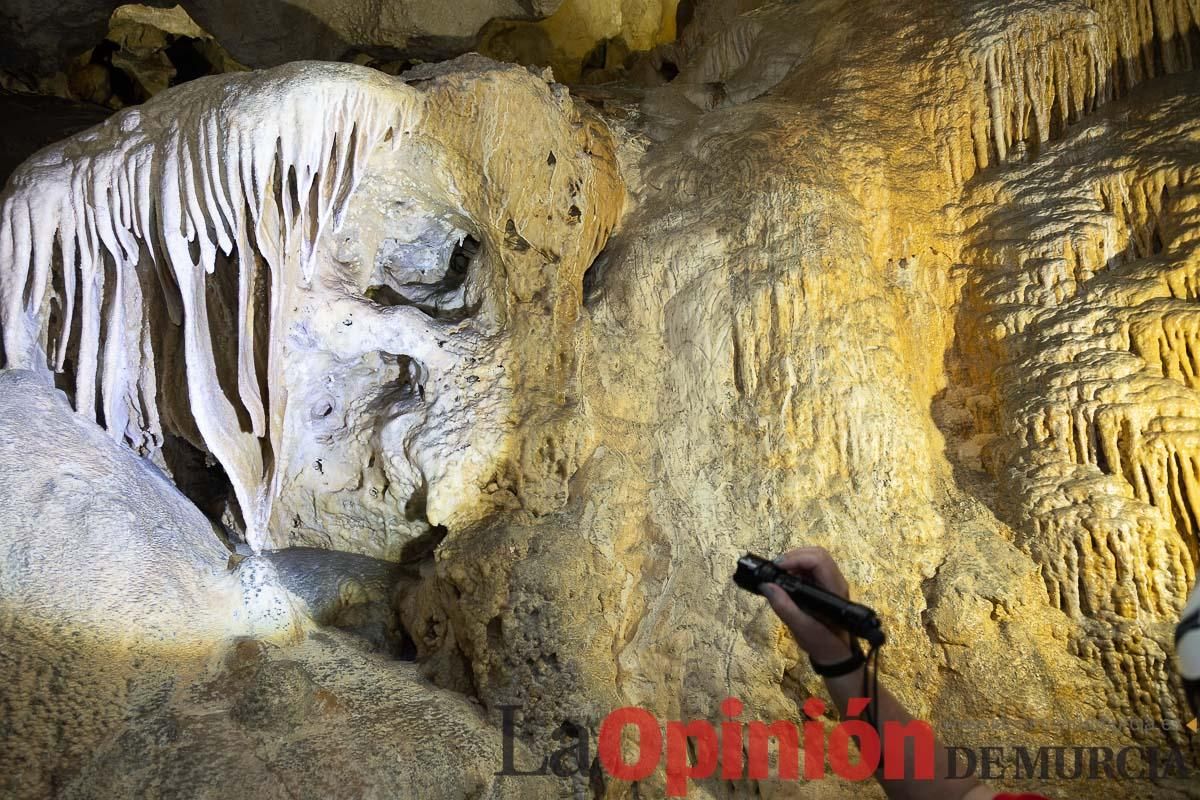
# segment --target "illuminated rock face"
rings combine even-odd
[[[1193,306],[1200,227],[1195,144],[1200,107],[1192,78],[1164,82],[1162,91],[1120,113],[1099,113],[1063,142],[1049,147],[1034,161],[975,183],[969,195],[970,244],[963,253],[972,270],[965,298],[971,311],[960,328],[967,402],[976,412],[972,429],[980,460],[1014,501],[1013,527],[1041,565],[1052,604],[1078,619],[1086,619],[1090,637],[1076,643],[1082,654],[1102,662],[1116,684],[1111,702],[1143,714],[1171,704],[1171,650],[1160,641],[1114,648],[1113,641],[1135,641],[1138,621],[1174,618],[1195,577],[1197,546],[1195,448],[1199,403],[1191,343],[1196,334]]]
[[[564,0],[555,11],[544,19],[532,18],[517,19],[499,15],[481,28],[475,47],[478,51],[494,58],[551,67],[557,79],[568,83],[598,83],[619,76],[623,65],[633,53],[645,51],[675,38],[679,0],[639,0],[635,2],[609,2],[605,0]]]
[[[293,550],[245,559],[234,570],[210,523],[148,462],[115,442],[33,373],[5,369],[0,377],[0,572],[0,702],[4,723],[0,752],[0,793],[5,797],[119,797],[163,789],[196,797],[226,797],[233,780],[261,797],[286,797],[306,790],[337,797],[351,786],[357,794],[405,798],[494,796],[515,798],[553,790],[535,779],[509,786],[492,774],[504,756],[500,735],[463,696],[430,686],[413,664],[384,660],[364,651],[363,642],[329,627],[308,640],[318,621],[352,629],[364,619],[361,597],[380,572],[364,558],[314,559],[310,552]],[[524,764],[533,760],[520,743],[512,753]]]
[[[163,94],[159,109],[191,109],[164,132],[110,128],[33,160],[5,197],[0,257],[7,362],[42,370],[62,363],[117,439],[153,454],[159,431],[173,430],[214,455],[231,475],[257,546],[314,545],[408,561],[394,604],[418,663],[318,669],[317,639],[278,651],[305,668],[236,683],[204,737],[242,742],[227,724],[297,714],[315,729],[331,706],[310,684],[365,701],[364,682],[416,680],[402,698],[477,697],[495,726],[501,703],[524,704],[519,730],[543,747],[564,722],[592,732],[611,708],[642,704],[663,719],[717,718],[721,698],[743,698],[749,719],[795,719],[797,699],[820,686],[764,604],[728,581],[737,555],[820,543],[835,553],[858,597],[878,608],[889,631],[882,676],[914,711],[964,746],[1182,744],[1184,713],[1172,674],[1170,630],[1196,577],[1196,360],[1193,329],[1200,164],[1200,15],[1193,3],[1144,0],[828,3],[696,8],[693,24],[646,62],[653,89],[591,94],[606,122],[578,109],[564,88],[472,59],[394,81],[339,66],[220,78]],[[45,233],[113,185],[133,206],[83,216],[81,242],[128,256],[124,231],[152,230],[135,211],[183,198],[158,266],[133,263],[145,316],[102,325],[105,290],[81,272],[69,293]],[[266,311],[238,314],[260,290],[217,251],[255,252],[259,278],[272,277]],[[1189,782],[1105,785],[1112,797],[1196,797]],[[71,350],[90,331],[146,331],[151,346]],[[780,789],[787,796],[860,797],[870,790],[830,780]],[[149,206],[133,191],[139,163],[193,166],[152,180]],[[160,274],[193,305],[153,310]],[[222,87],[254,87],[245,106],[213,104]],[[201,308],[234,342],[195,335]],[[57,337],[70,294],[80,335]],[[338,750],[325,772],[363,777]],[[1170,731],[1132,731],[1119,722],[1149,717]],[[695,796],[720,796],[731,784],[699,781]],[[1019,786],[1068,796],[1078,791],[1032,780]],[[541,787],[512,782],[514,796],[544,797]],[[99,760],[89,767],[97,781],[120,774]],[[483,755],[467,769],[490,774],[499,764]],[[609,780],[600,795],[627,797],[628,786]],[[353,646],[338,638],[321,659]],[[735,781],[737,795],[767,789]],[[644,789],[662,795],[661,772]]]
[[[74,382],[77,409],[138,450],[153,454],[171,432],[214,454],[231,479],[252,548],[311,544],[395,558],[406,541],[441,525],[466,526],[502,503],[540,507],[562,491],[572,454],[530,453],[552,440],[570,370],[567,333],[579,311],[582,273],[603,245],[624,200],[604,128],[578,113],[570,99],[522,69],[466,57],[454,68],[409,73],[420,89],[364,68],[310,63],[259,74],[200,81],[113,119],[67,146],[45,150],[15,175],[6,201],[4,344],[10,366],[64,370]],[[512,111],[547,118],[530,133]],[[66,267],[52,261],[56,243]]]
[[[4,407],[4,483],[8,490],[3,511],[4,533],[5,614],[17,613],[12,602],[21,597],[40,599],[25,609],[22,625],[64,625],[90,632],[186,650],[241,635],[285,640],[298,634],[298,615],[271,575],[236,577],[228,568],[228,553],[207,521],[156,468],[126,449],[119,449],[93,424],[72,412],[64,396],[28,372],[7,370],[0,374]]]

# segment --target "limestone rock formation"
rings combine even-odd
[[[72,412],[66,398],[32,373],[5,369],[1,376],[4,428],[2,460],[4,467],[4,596],[10,624],[68,628],[184,649],[241,635],[288,639],[297,636],[295,612],[282,590],[273,589],[270,575],[245,574],[240,582],[228,566],[228,551],[214,534],[211,523],[180,495],[164,474],[126,448],[116,448],[98,427]],[[38,598],[38,603],[14,609],[17,598]]]
[[[108,32],[98,45],[76,58],[68,68],[67,85],[71,97],[115,108],[140,103],[172,86],[206,75],[246,70],[212,36],[197,25],[180,6],[162,9],[139,5],[125,5],[117,8],[110,19]]]
[[[559,80],[574,84],[582,79],[591,84],[619,77],[630,56],[675,39],[679,0],[637,0],[633,2],[609,2],[605,0],[564,0],[554,13],[543,19],[515,19],[499,17],[488,22],[481,30],[475,47],[482,53],[498,59],[551,67]]]
[[[1138,99],[1095,115],[1033,162],[1004,170],[988,181],[978,181],[967,198],[970,237],[965,259],[974,267],[965,297],[972,313],[963,316],[960,399],[972,410],[972,457],[996,476],[1006,494],[1020,502],[1013,510],[1017,531],[1042,564],[1052,603],[1085,622],[1092,636],[1076,644],[1119,680],[1113,700],[1147,713],[1170,703],[1171,649],[1161,635],[1142,642],[1139,620],[1173,617],[1195,578],[1198,546],[1190,440],[1199,406],[1192,379],[1190,289],[1197,267],[1196,120],[1200,115],[1195,81],[1190,77],[1160,82]],[[977,367],[984,353],[993,366],[985,377]]]
[[[448,795],[647,797],[665,793],[661,770],[636,787],[606,778],[594,761],[572,778],[493,780],[501,706],[521,705],[517,734],[536,760],[622,705],[642,705],[664,719],[716,719],[725,696],[742,698],[749,719],[797,719],[796,700],[821,689],[770,610],[728,580],[738,554],[820,543],[841,562],[857,597],[879,609],[888,629],[882,680],[947,739],[963,745],[1188,746],[1170,632],[1196,579],[1199,389],[1195,313],[1200,177],[1200,7],[1192,0],[812,0],[688,5],[678,38],[633,63],[624,82],[573,88],[474,55],[390,77],[360,67],[313,64],[195,80],[32,158],[0,197],[0,303],[5,363],[63,386],[93,439],[106,428],[126,468],[134,450],[189,485],[186,453],[224,468],[241,514],[210,512],[245,563],[212,579],[233,587],[254,569],[285,598],[301,642],[218,638],[215,674],[168,662],[162,674],[184,675],[144,719],[71,746],[105,745],[71,789],[121,797],[148,785],[215,787],[188,769],[210,760],[274,792],[267,775],[305,775],[303,759],[326,759],[318,793],[414,791],[441,777]],[[876,788],[832,779],[801,782],[696,780],[690,796],[863,798]],[[20,760],[49,776],[71,757],[51,743],[52,722],[29,715]],[[1174,777],[1101,782],[1111,798],[1198,797],[1194,780]],[[0,578],[5,609],[40,602],[59,572],[25,595],[8,591],[28,568],[18,559]],[[1012,780],[997,782],[1062,798],[1085,796],[1072,780]],[[32,498],[46,466],[3,479]],[[384,776],[391,746],[424,769]],[[4,652],[36,652],[57,634],[41,632]],[[160,758],[137,760],[149,740],[167,741]],[[292,729],[297,746],[272,745],[268,732]],[[36,396],[26,373],[3,391]],[[208,609],[226,621],[237,593]],[[438,751],[412,740],[431,725]]]
[[[3,208],[4,349],[10,366],[68,372],[78,409],[142,453],[157,453],[167,431],[213,453],[231,479],[252,548],[313,544],[390,557],[431,526],[466,525],[505,503],[540,508],[559,494],[576,454],[539,452],[562,410],[568,331],[578,313],[582,272],[603,246],[624,201],[607,132],[577,110],[568,96],[523,70],[464,57],[456,66],[410,72],[407,84],[365,68],[308,63],[259,74],[195,82],[164,98],[118,115],[82,139],[40,153],[15,175]],[[540,194],[523,191],[530,162],[545,171]],[[543,119],[532,134],[509,111]]]
[[[402,52],[425,58],[446,58],[467,50],[484,24],[495,17],[541,19],[556,10],[558,0],[487,0],[450,4],[398,0],[346,2],[339,0],[265,0],[261,2],[236,2],[229,0],[185,0],[181,7],[232,54],[237,61],[252,67],[267,67],[302,59],[338,60],[355,51]],[[61,3],[47,3],[42,0],[5,0],[0,6],[0,67],[38,76],[64,68],[70,59],[96,45],[104,35],[109,17],[126,0],[67,0]],[[166,1],[147,4],[153,7],[169,5]]]
[[[190,797],[225,797],[233,784],[264,797],[329,796],[353,787],[354,796],[429,797],[523,796],[497,786],[492,765],[502,758],[500,737],[469,702],[424,683],[411,664],[382,660],[336,630],[306,636],[318,620],[334,622],[332,605],[319,600],[350,580],[363,587],[373,582],[371,566],[325,559],[320,576],[303,566],[309,556],[291,550],[242,561],[235,570],[209,523],[152,464],[112,441],[99,427],[72,411],[65,397],[30,372],[0,371],[0,585],[0,765],[0,793],[7,797],[139,796],[151,791]],[[460,748],[450,752],[427,734],[430,724]],[[354,602],[341,598],[342,613]]]

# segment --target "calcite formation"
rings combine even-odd
[[[204,623],[175,625],[188,651],[155,650],[152,680],[132,684],[112,707],[151,710],[94,725],[67,746],[54,744],[54,720],[20,708],[101,708],[103,694],[65,691],[33,666],[73,611],[42,599],[67,572],[34,557],[3,560],[0,599],[10,632],[26,607],[44,606],[48,624],[5,636],[12,673],[35,676],[0,691],[21,728],[5,727],[0,762],[25,797],[52,785],[120,797],[151,786],[211,791],[239,774],[266,795],[325,793],[542,797],[663,795],[661,770],[636,787],[607,778],[594,759],[570,778],[496,777],[501,706],[514,706],[521,764],[530,766],[622,705],[642,705],[661,719],[718,719],[721,699],[739,696],[750,719],[798,719],[797,702],[821,686],[767,607],[729,582],[737,555],[819,543],[839,559],[856,594],[885,618],[882,680],[950,742],[968,746],[1189,746],[1170,633],[1196,580],[1198,518],[1200,185],[1200,7],[1192,0],[816,0],[798,3],[703,3],[679,9],[680,32],[605,86],[567,88],[545,74],[472,55],[391,78],[359,67],[313,64],[196,80],[33,157],[0,199],[0,292],[7,404],[64,426],[66,392],[93,450],[88,480],[153,486],[170,522],[156,535],[157,584],[129,557],[107,564],[102,518],[84,531],[75,570],[121,577],[204,607]],[[40,513],[50,546],[67,548],[70,504],[44,488],[70,469],[45,460],[2,474],[26,501],[0,506],[5,552],[22,552]],[[184,487],[183,448],[224,468],[234,501],[211,522],[134,465],[159,464]],[[996,783],[1057,797],[1199,797],[1187,776],[1104,781],[1014,780],[1011,769]],[[833,779],[801,782],[696,780],[690,796],[861,798],[878,790]],[[109,646],[101,632],[64,654],[59,669],[85,676]],[[146,641],[171,633],[171,614],[110,604],[111,615],[155,620]],[[276,627],[263,626],[244,589],[257,586],[281,605]],[[388,747],[404,750],[405,773],[383,767]],[[167,741],[161,758],[137,760],[147,741]],[[139,501],[126,512],[148,526],[156,514]],[[118,659],[110,681],[137,669]],[[199,585],[182,565],[205,564]]]
[[[118,7],[110,18],[108,32],[96,46],[81,55],[68,67],[67,90],[71,97],[114,108],[143,102],[167,88],[205,75],[239,71],[247,68],[236,62],[212,36],[197,25],[180,6],[164,9],[132,4]]]
[[[971,443],[979,447],[975,460],[998,478],[1009,496],[1019,499],[1015,529],[1043,565],[1051,603],[1087,623],[1095,638],[1079,645],[1120,680],[1113,701],[1142,714],[1169,704],[1170,650],[1163,642],[1138,643],[1137,621],[1173,617],[1194,580],[1197,560],[1196,481],[1192,458],[1197,412],[1191,344],[1196,323],[1190,307],[1197,266],[1196,132],[1197,106],[1194,80],[1165,82],[1166,89],[1120,113],[1099,113],[1031,164],[1014,167],[973,187],[967,199],[972,240],[964,255],[973,269],[966,296],[973,313],[962,321],[963,398],[973,413]],[[985,353],[993,365],[985,378],[978,358]],[[1132,651],[1111,641],[1113,636],[1138,646]]]
[[[438,526],[476,520],[497,504],[556,494],[573,453],[536,453],[553,422],[539,415],[560,413],[565,333],[578,312],[582,272],[603,246],[623,202],[607,134],[525,69],[480,67],[475,82],[434,69],[409,74],[420,89],[364,68],[310,64],[222,80],[216,92],[205,80],[115,117],[80,141],[44,151],[15,175],[5,204],[3,345],[9,366],[69,372],[78,410],[136,449],[151,454],[162,446],[165,428],[215,455],[232,481],[251,548],[312,543],[397,558],[405,541]],[[545,173],[542,193],[523,192],[524,166],[536,162]],[[548,118],[531,136],[509,111],[516,106]]]
[[[483,765],[504,757],[500,735],[465,698],[429,685],[412,665],[373,658],[348,635],[328,627],[314,638],[315,620],[342,625],[352,608],[364,606],[343,590],[339,610],[319,598],[338,593],[338,584],[371,582],[373,568],[325,560],[322,575],[306,568],[304,554],[293,551],[245,560],[233,571],[210,523],[149,462],[118,446],[33,373],[7,370],[0,375],[0,396],[4,534],[0,574],[0,669],[6,677],[0,693],[0,794],[6,797],[119,797],[161,791],[193,797],[227,797],[231,781],[260,797],[286,797],[300,791],[316,796],[463,797],[522,797],[521,787],[504,787]],[[427,733],[431,726],[460,746],[453,752]],[[321,769],[311,755],[339,761],[335,771]],[[535,781],[524,790],[552,791]],[[532,759],[520,744],[513,754]]]

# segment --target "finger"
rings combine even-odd
[[[849,595],[849,585],[833,558],[824,548],[817,546],[806,546],[789,551],[775,561],[776,565],[789,572],[803,571],[811,575],[814,580],[827,590],[848,599]]]
[[[775,584],[768,583],[762,585],[763,592],[775,613],[792,632],[798,642],[806,651],[836,647],[841,641],[840,637],[828,627],[798,607],[786,592]]]

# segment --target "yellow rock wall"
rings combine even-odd
[[[722,698],[741,697],[754,719],[798,719],[797,701],[823,689],[767,606],[729,581],[738,555],[822,544],[840,561],[856,596],[881,611],[888,634],[881,679],[949,742],[970,746],[1188,746],[1187,713],[1173,672],[1171,633],[1200,561],[1200,317],[1193,308],[1200,289],[1200,18],[1196,0],[822,0],[697,5],[677,32],[675,4],[567,3],[544,23],[493,22],[483,35],[486,52],[552,68],[558,80],[615,79],[603,86],[546,87],[523,71],[511,81],[592,109],[557,140],[605,180],[587,241],[597,258],[555,296],[563,313],[536,307],[517,270],[496,271],[528,333],[503,354],[524,368],[500,393],[519,410],[521,437],[502,453],[496,481],[464,487],[496,501],[484,519],[447,517],[394,602],[418,658],[403,674],[415,697],[470,696],[494,733],[502,704],[522,705],[518,731],[532,750],[550,752],[554,729],[596,729],[617,706],[643,705],[661,719],[717,719]],[[691,797],[879,797],[876,787],[831,780],[798,784],[697,781]],[[1019,786],[1054,797],[1197,798],[1194,781],[1030,782]],[[361,704],[376,665],[327,670],[337,657],[310,643],[300,654],[333,697]],[[662,772],[638,786],[581,775],[559,788],[612,799],[663,795]],[[504,166],[505,197],[545,198],[550,160]],[[488,125],[461,131],[448,122],[428,134],[438,140],[487,142]],[[514,227],[499,240],[552,274]],[[446,171],[461,186],[482,178],[466,168]],[[431,758],[429,775],[462,765]]]

